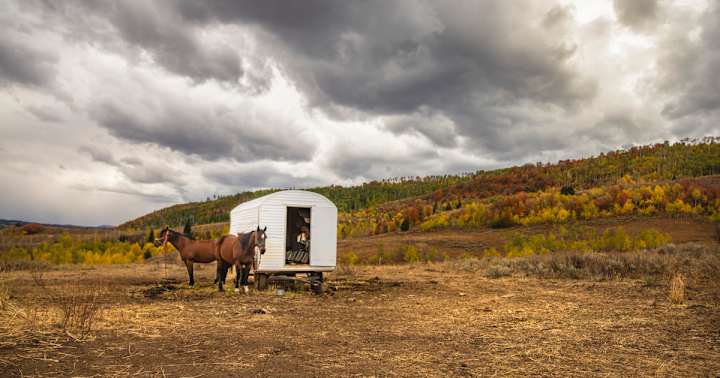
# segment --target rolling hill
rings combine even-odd
[[[329,186],[306,189],[325,195],[337,205],[341,213],[354,214],[371,208],[386,213],[397,213],[420,202],[444,210],[459,206],[464,201],[523,192],[532,193],[554,187],[564,187],[578,190],[612,184],[625,177],[646,182],[655,182],[710,175],[720,174],[720,137],[707,137],[700,140],[685,139],[676,143],[663,143],[613,151],[596,156],[574,160],[563,160],[553,164],[531,164],[489,171],[480,170],[470,174],[419,177],[407,177],[371,182],[356,186]],[[142,229],[164,225],[179,226],[189,220],[194,224],[228,222],[230,210],[239,203],[267,194],[280,189],[268,189],[251,192],[245,192],[206,201],[180,204],[158,210],[120,225],[120,229]]]

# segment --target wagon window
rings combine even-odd
[[[310,253],[311,237],[310,233],[311,215],[311,209],[304,207],[287,207],[286,240],[286,264],[309,264],[310,260]]]

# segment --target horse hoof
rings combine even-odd
[[[235,288],[234,290],[236,293],[240,291],[239,288]]]
[[[248,286],[243,286],[244,293],[247,294],[249,293],[249,290]]]

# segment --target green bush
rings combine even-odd
[[[417,248],[413,245],[409,245],[404,248],[403,259],[406,262],[412,263],[420,261],[420,256],[419,256]]]

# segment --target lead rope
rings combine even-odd
[[[257,241],[255,241],[254,252],[253,259],[253,273],[255,273],[260,263],[261,257],[260,250],[258,246],[257,245]],[[254,240],[256,240],[257,235],[254,232],[253,236]]]
[[[259,253],[259,249],[257,249],[254,254],[253,265],[253,272],[257,271],[257,269],[260,263],[261,258],[261,254]]]

